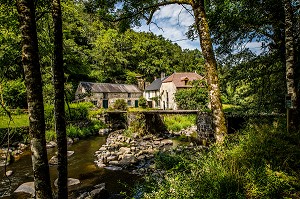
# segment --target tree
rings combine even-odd
[[[207,108],[208,99],[207,94],[207,90],[204,86],[204,82],[198,81],[194,81],[196,82],[192,82],[193,87],[191,88],[183,89],[179,89],[175,94],[175,100],[179,108],[179,109],[190,110],[202,110]]]
[[[291,98],[291,107],[288,107],[287,117],[288,119],[288,130],[290,129],[294,130],[298,130],[300,122],[299,121],[299,98],[296,86],[295,77],[295,59],[294,55],[295,51],[294,46],[293,23],[293,12],[290,0],[283,0],[285,15],[285,54],[286,58],[285,62],[286,68],[286,76],[287,92],[288,94]]]
[[[22,37],[22,60],[25,76],[25,83],[27,90],[27,97],[29,117],[29,130],[31,141],[32,160],[35,189],[35,196],[38,198],[52,199],[52,195],[48,163],[45,136],[45,125],[44,112],[42,88],[40,67],[38,49],[38,45],[35,16],[35,6],[33,0],[17,0],[17,9],[19,14],[20,26]]]
[[[68,175],[67,168],[67,149],[66,126],[65,116],[64,87],[64,75],[63,52],[63,42],[62,21],[62,17],[60,0],[52,0],[52,13],[54,25],[54,58],[53,73],[54,95],[54,101],[55,125],[55,129],[57,137],[58,157],[58,168],[57,166],[58,174],[58,198],[63,199],[68,198],[68,194],[67,179]]]

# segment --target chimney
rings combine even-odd
[[[137,85],[140,90],[143,91],[145,90],[145,82],[143,78],[141,77],[143,76],[136,76],[138,85]]]
[[[165,78],[165,73],[163,72],[161,72],[161,77],[162,79]]]

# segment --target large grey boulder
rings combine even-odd
[[[68,186],[72,186],[75,185],[80,184],[80,180],[72,178],[68,178],[68,183],[67,181]],[[58,180],[57,178],[54,182],[54,184],[57,188],[58,184],[57,185],[58,181]]]
[[[28,193],[32,195],[33,197],[35,194],[34,182],[27,182],[25,183],[24,183],[17,188],[14,192],[18,193],[19,192]]]

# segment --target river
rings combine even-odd
[[[68,150],[76,152],[68,158],[68,177],[78,179],[82,182],[80,184],[69,187],[69,198],[75,198],[82,192],[97,184],[104,183],[106,184],[106,188],[112,193],[127,192],[127,194],[139,178],[138,176],[130,174],[124,171],[113,171],[96,167],[94,162],[95,158],[94,154],[106,141],[106,137],[96,136],[85,140],[81,140],[69,146]],[[4,167],[1,168],[0,183],[0,197],[7,198],[27,198],[28,195],[12,193],[21,183],[33,181],[32,167],[30,151],[25,151],[21,158],[7,167],[7,170],[11,170],[15,173],[8,179],[4,177]],[[57,166],[50,166],[50,171],[52,186],[55,191],[53,183],[57,176]],[[56,149],[48,149],[48,160],[55,154]],[[4,193],[7,196],[3,197]]]

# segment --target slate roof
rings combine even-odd
[[[163,78],[158,78],[153,81],[150,85],[145,88],[145,91],[153,91],[160,90],[161,85],[163,80],[165,80],[167,77]]]
[[[84,89],[93,93],[139,93],[143,92],[135,85],[121,84],[101,83],[83,82],[80,82],[80,84]]]
[[[183,72],[181,73],[174,73],[170,76],[164,80],[163,79],[162,83],[173,82],[177,88],[181,88],[192,87],[191,85],[187,85],[185,84],[185,80],[188,80],[190,82],[196,80],[200,80],[204,78],[198,74],[193,72]]]

